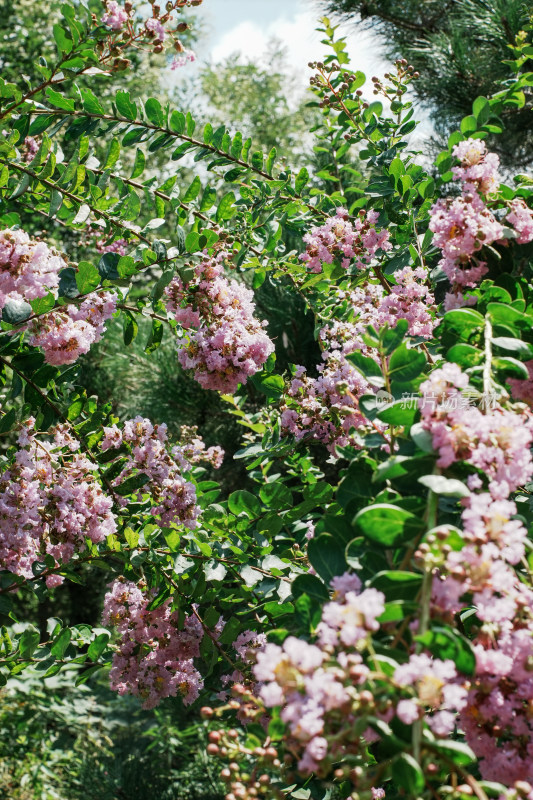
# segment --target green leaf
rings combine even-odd
[[[413,424],[418,412],[418,398],[406,398],[392,403],[377,414],[377,418],[389,425],[409,427]]]
[[[98,634],[89,646],[87,654],[88,658],[92,661],[97,661],[100,656],[104,651],[110,638],[108,633],[104,633]]]
[[[160,128],[164,127],[165,121],[165,116],[160,102],[154,98],[149,98],[145,103],[145,112],[148,119],[152,124]]]
[[[71,112],[75,110],[75,105],[74,101],[65,97],[60,93],[56,91],[50,87],[46,88],[46,92],[49,102],[54,106],[63,110]]]
[[[422,635],[417,635],[413,637],[432,653],[436,657],[440,659],[451,659],[455,664],[458,671],[466,675],[470,676],[474,674],[476,665],[476,660],[475,653],[471,644],[464,636],[448,627],[443,627],[436,626]]]
[[[251,163],[254,168],[258,171],[262,171],[264,158],[263,153],[259,152],[254,152],[252,155]]]
[[[144,486],[150,482],[150,477],[142,472],[127,479],[122,483],[115,487],[114,486],[114,491],[121,496],[126,496],[137,492]]]
[[[397,506],[383,503],[370,506],[360,511],[353,520],[354,525],[369,539],[386,547],[391,547],[414,538],[423,528],[425,522],[417,516]]]
[[[164,329],[163,324],[160,320],[153,319],[150,333],[145,349],[145,353],[149,354],[154,351],[160,346],[163,336]]]
[[[399,319],[394,328],[385,327],[380,330],[379,339],[387,356],[389,355],[401,344],[407,333],[409,325],[407,319]]]
[[[58,24],[53,24],[53,35],[60,54],[67,54],[71,52],[73,47],[73,43],[71,38],[69,38],[69,34],[64,27]]]
[[[212,208],[216,201],[217,195],[216,189],[207,185],[204,190],[200,204],[200,211],[204,212]]]
[[[462,767],[466,767],[477,762],[476,756],[469,746],[465,743],[451,740],[436,740],[431,743],[431,749],[445,756],[455,764]]]
[[[492,364],[493,368],[506,374],[518,379],[525,380],[529,380],[529,373],[527,368],[520,360],[510,357],[501,357],[497,358],[492,358]]]
[[[212,140],[213,136],[213,128],[211,124],[207,123],[204,128],[203,135],[203,140],[205,144],[210,144]]]
[[[137,120],[137,106],[130,98],[128,91],[119,90],[116,95],[115,100],[116,107],[120,115],[131,121]]]
[[[309,181],[309,174],[308,170],[304,167],[302,167],[297,176],[295,182],[295,189],[297,194],[301,194],[303,189]]]
[[[75,276],[76,284],[80,294],[86,294],[92,291],[100,285],[101,278],[98,270],[94,265],[89,262],[82,261],[78,263],[78,268]]]
[[[71,639],[71,633],[70,629],[66,628],[61,631],[61,632],[51,647],[51,651],[52,655],[59,659],[63,658],[64,654],[70,643]]]
[[[262,486],[259,493],[261,499],[266,506],[278,509],[286,508],[292,505],[293,499],[292,492],[283,484],[277,481]]]
[[[511,337],[494,337],[492,340],[493,347],[494,346],[507,351],[516,353],[520,358],[529,359],[533,358],[533,347],[530,343]]]
[[[435,181],[431,178],[427,178],[419,183],[416,187],[421,196],[425,199],[429,198],[434,196],[435,190]]]
[[[31,301],[31,306],[34,314],[40,315],[45,313],[51,310],[54,306],[56,301],[54,296],[51,292],[44,297],[35,299]]]
[[[310,540],[308,546],[308,557],[311,564],[319,576],[325,581],[329,583],[333,577],[340,575],[347,571],[348,567],[346,560],[343,546],[330,534],[324,533]]]
[[[40,634],[36,627],[30,624],[23,632],[19,640],[18,645],[21,658],[28,659],[32,657],[39,644],[40,638]]]
[[[478,312],[469,308],[459,308],[447,312],[444,316],[444,323],[446,327],[454,329],[460,334],[462,338],[468,339],[472,333],[483,329],[484,325],[484,317]]]
[[[474,100],[473,105],[473,116],[476,118],[478,125],[483,125],[488,120],[491,115],[491,111],[490,104],[487,98],[480,96]]]
[[[196,199],[200,193],[202,185],[199,176],[196,175],[183,197],[183,201],[187,203]]]
[[[17,300],[13,299],[4,304],[1,314],[2,321],[3,321],[11,325],[16,325],[22,323],[31,316],[33,310],[31,305],[23,300]]]
[[[382,372],[381,368],[374,359],[363,355],[360,351],[356,351],[346,356],[347,360],[354,365],[363,376],[368,377],[382,377]]]
[[[303,594],[306,594],[322,602],[329,599],[329,593],[325,585],[316,576],[308,574],[304,574],[296,577],[292,584],[292,594],[295,599]]]
[[[424,792],[425,786],[425,781],[423,772],[418,762],[409,753],[402,753],[395,758],[392,764],[392,778],[397,787],[402,790],[409,797],[416,798]]]
[[[242,513],[251,518],[258,517],[261,513],[261,504],[257,498],[251,493],[245,490],[238,490],[230,495],[228,499],[228,507],[229,511],[237,516]]]
[[[401,382],[407,382],[418,376],[423,370],[426,364],[426,360],[425,356],[422,352],[412,349],[408,349],[405,343],[402,343],[392,354],[389,361],[389,375],[394,381]]]
[[[459,343],[450,348],[447,353],[447,360],[458,364],[465,369],[480,364],[484,357],[484,353],[474,346],[464,343]]]
[[[436,494],[447,497],[456,497],[461,498],[470,496],[470,491],[464,483],[456,479],[450,479],[440,475],[426,475],[418,478],[418,482]]]
[[[401,570],[393,570],[389,571],[382,571],[376,574],[370,581],[370,586],[383,592],[388,601],[399,600],[414,600],[422,584],[422,575]]]
[[[236,213],[236,209],[233,207],[235,202],[235,194],[232,192],[228,192],[220,201],[216,214],[216,221],[221,222],[230,219]]]
[[[81,88],[80,91],[82,97],[83,107],[86,112],[93,114],[105,114],[104,109],[99,100],[89,88]]]
[[[478,127],[478,122],[475,116],[471,115],[463,118],[461,122],[460,127],[461,132],[466,136],[468,136],[476,131]]]
[[[7,413],[3,414],[0,418],[0,433],[4,433],[11,430],[17,419],[17,413],[15,408],[11,408]]]

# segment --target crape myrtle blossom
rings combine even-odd
[[[321,272],[323,263],[331,264],[336,258],[340,259],[341,266],[348,270],[354,260],[357,268],[362,269],[368,266],[379,249],[386,253],[393,247],[389,241],[389,232],[385,229],[378,231],[375,227],[379,217],[378,213],[372,210],[367,212],[361,211],[358,217],[354,220],[350,220],[348,211],[343,208],[338,208],[335,216],[330,218],[321,226],[312,228],[310,232],[303,237],[306,247],[306,251],[300,255],[300,260],[307,264],[310,271],[314,273]]]
[[[100,340],[105,330],[105,323],[115,314],[117,298],[113,291],[88,293],[79,305],[70,304],[62,308],[31,320],[26,327],[26,331],[29,345],[42,348],[47,363],[57,366],[74,363],[82,355],[87,353],[92,345]]]
[[[379,618],[384,612],[385,596],[373,588],[363,589],[358,575],[346,573],[332,580],[333,599],[324,606],[317,630],[317,641],[313,644],[290,635],[281,645],[269,642],[255,651],[252,671],[257,684],[254,690],[258,699],[267,709],[278,708],[280,717],[287,727],[288,751],[296,758],[298,771],[305,775],[315,774],[324,777],[350,754],[360,754],[379,737],[366,719],[375,718],[388,722],[395,714],[407,725],[423,718],[437,737],[447,736],[454,728],[458,712],[466,706],[468,690],[463,686],[452,661],[435,659],[425,654],[412,655],[407,663],[396,666],[392,675],[379,674],[377,687],[371,668],[364,663],[363,656],[371,636],[379,630]],[[236,692],[237,697],[252,691],[239,686]],[[399,700],[393,703],[389,700],[392,688]]]
[[[533,241],[533,213],[521,198],[515,198],[510,203],[511,211],[504,220],[515,229],[517,236],[516,240],[518,244],[526,244]]]
[[[111,586],[104,599],[103,622],[117,629],[118,639],[110,673],[111,688],[121,694],[130,694],[143,698],[143,708],[148,709],[155,707],[164,697],[180,696],[186,706],[190,704],[198,697],[203,684],[202,677],[194,665],[194,659],[200,655],[200,646],[204,633],[200,620],[193,614],[185,618],[184,626],[179,626],[179,610],[173,611],[171,598],[150,611],[149,606],[158,593],[154,590],[147,590],[146,586],[119,578]]]
[[[427,723],[435,735],[444,737],[452,733],[455,727],[457,714],[467,703],[467,689],[458,683],[459,677],[454,663],[450,660],[433,659],[426,654],[422,653],[417,655],[411,655],[408,662],[397,667],[394,674],[394,680],[401,687],[413,687],[415,695],[412,699],[403,699],[398,702],[395,713],[404,724],[411,724],[424,715]]]
[[[434,234],[433,243],[440,248],[443,256],[440,265],[450,282],[452,289],[445,301],[446,310],[461,307],[463,288],[476,286],[487,271],[486,263],[475,255],[483,247],[501,239],[504,233],[504,228],[487,206],[484,198],[497,190],[499,184],[498,175],[499,159],[495,154],[487,153],[485,143],[476,139],[467,139],[454,147],[452,153],[461,163],[453,169],[454,178],[461,182],[461,193],[458,197],[439,198],[431,208],[429,228]],[[473,304],[471,297],[463,303],[469,305]]]
[[[39,149],[39,142],[38,138],[30,136],[26,136],[23,143],[22,147],[23,155],[23,161],[27,163],[31,162]]]
[[[359,408],[358,400],[362,395],[376,392],[371,378],[366,378],[349,361],[349,355],[357,351],[379,363],[377,351],[365,343],[364,338],[369,324],[379,329],[386,325],[394,329],[399,319],[407,319],[409,335],[430,338],[435,325],[435,302],[427,283],[427,272],[421,268],[413,269],[406,267],[393,275],[395,282],[388,295],[380,284],[366,283],[349,292],[339,292],[339,300],[346,302],[353,311],[353,321],[336,321],[322,329],[319,334],[323,363],[317,366],[318,376],[313,379],[301,365],[297,367],[284,399],[282,410],[282,427],[285,433],[294,435],[297,440],[310,436],[324,443],[334,453],[336,447],[357,443],[351,431],[368,429],[370,423]]]
[[[27,233],[19,229],[6,229],[0,232],[0,309],[4,307],[7,302],[13,300],[18,301],[23,300],[27,302],[46,296],[50,291],[55,292],[59,285],[59,274],[67,265],[63,256],[43,242],[31,239]]]
[[[531,407],[533,407],[533,360],[527,360],[529,361],[523,362],[528,371],[529,378],[527,379],[506,378],[506,384],[510,387],[512,398],[515,400],[527,403]]]
[[[335,599],[325,606],[318,630],[319,639],[317,644],[311,644],[290,635],[281,646],[269,642],[256,652],[253,673],[258,683],[258,697],[267,708],[281,706],[280,717],[288,726],[291,751],[298,756],[298,770],[305,775],[315,772],[320,775],[326,775],[333,763],[348,753],[362,751],[366,746],[363,739],[354,737],[353,730],[356,718],[356,710],[373,703],[372,695],[365,688],[365,681],[368,671],[358,650],[363,648],[370,632],[378,629],[377,616],[384,612],[384,595],[370,588],[360,592],[361,585],[357,576],[347,574],[335,579]]]
[[[452,168],[454,179],[460,181],[463,187],[477,191],[486,196],[496,192],[499,186],[498,170],[499,166],[499,158],[496,154],[487,152],[486,145],[482,140],[469,138],[455,145],[452,150],[452,155],[460,161],[460,165]]]
[[[12,461],[0,475],[0,568],[28,578],[33,577],[32,565],[43,560],[47,555],[52,557],[56,566],[68,563],[75,553],[85,551],[87,539],[97,544],[117,530],[111,499],[106,495],[96,477],[97,466],[79,452],[80,444],[68,431],[65,425],[57,425],[50,433],[52,437],[45,438],[34,431],[35,420],[31,417],[23,425],[18,436],[18,448]],[[51,574],[46,580],[50,588],[62,582],[64,578]]]
[[[152,503],[150,513],[160,518],[162,525],[178,524],[193,530],[196,527],[200,509],[197,503],[196,489],[193,483],[185,478],[181,473],[189,469],[193,461],[212,460],[213,454],[208,451],[202,454],[202,450],[197,444],[195,452],[189,453],[191,460],[187,458],[188,450],[179,446],[172,448],[168,440],[167,426],[154,424],[139,416],[125,422],[121,431],[116,425],[103,428],[104,436],[101,446],[102,451],[121,448],[125,444],[128,448],[128,454],[121,472],[111,483],[117,487],[133,475],[144,475],[147,481],[133,494],[136,499],[141,500],[143,496],[148,494]],[[128,501],[124,498],[117,501],[125,505]]]
[[[486,414],[479,408],[468,403],[463,392],[468,386],[468,378],[456,364],[448,363],[432,372],[428,380],[421,385],[422,395],[420,405],[423,426],[431,435],[434,449],[438,452],[437,467],[446,468],[458,461],[463,461],[481,471],[490,481],[489,490],[493,499],[502,499],[528,481],[532,471],[530,446],[533,440],[533,419],[530,413],[516,413],[497,406]]]
[[[120,31],[128,21],[129,15],[127,11],[115,0],[104,0],[104,5],[106,10],[102,17],[103,24],[115,31]]]
[[[505,227],[488,207],[486,201],[497,192],[499,185],[498,171],[499,159],[496,154],[487,152],[484,142],[477,139],[468,139],[457,144],[451,151],[461,164],[452,169],[454,177],[461,185],[461,193],[458,197],[439,198],[431,208],[429,228],[434,234],[433,243],[440,248],[443,257],[439,265],[448,278],[452,287],[444,302],[445,311],[476,303],[472,295],[464,295],[463,288],[477,286],[487,271],[486,263],[476,255],[483,247],[504,240]],[[533,214],[521,198],[516,198],[509,203],[510,210],[504,221],[516,230],[518,244],[525,244],[533,240]]]
[[[172,447],[172,455],[182,470],[190,470],[193,465],[198,464],[202,462],[210,464],[213,468],[218,469],[222,464],[224,457],[224,450],[219,446],[206,447],[205,443],[198,434],[198,430],[196,426],[181,426],[180,431],[180,444]]]
[[[469,692],[467,702],[461,713],[461,726],[465,733],[467,741],[477,755],[481,774],[485,780],[497,781],[507,785],[520,781],[533,782],[533,721],[531,713],[533,702],[533,635],[530,621],[529,628],[511,624],[500,634],[495,647],[489,637],[474,646],[476,657],[476,675]]]
[[[476,660],[475,674],[451,704],[459,713],[458,724],[479,760],[479,769],[484,780],[498,781],[508,786],[520,781],[533,781],[533,727],[531,721],[533,702],[533,591],[521,578],[519,571],[524,561],[528,533],[510,496],[520,486],[529,482],[533,474],[530,448],[533,437],[532,417],[529,411],[514,412],[497,406],[482,410],[460,400],[468,389],[468,379],[456,364],[447,364],[433,372],[421,388],[423,395],[420,401],[423,425],[431,433],[433,445],[439,456],[437,465],[444,469],[459,462],[466,463],[477,470],[466,479],[470,494],[462,500],[461,527],[462,545],[447,546],[447,536],[442,537],[443,557],[432,577],[431,615],[453,622],[454,616],[469,606],[474,608],[477,622],[473,632],[473,643]],[[416,707],[403,701],[397,707],[397,714],[404,722],[415,718]],[[436,713],[438,725],[450,732],[455,723],[444,707],[445,716]]]
[[[196,54],[192,49],[183,48],[178,54],[174,56],[170,66],[171,70],[175,70],[185,66],[187,63],[191,63],[196,61]]]
[[[178,358],[184,369],[193,371],[195,380],[204,388],[226,393],[234,393],[240,383],[244,383],[261,368],[274,350],[274,346],[264,329],[267,324],[256,319],[252,291],[235,280],[228,280],[224,274],[223,264],[229,254],[221,249],[216,256],[210,257],[206,250],[200,263],[196,265],[193,279],[185,284],[180,276],[176,276],[165,290],[167,310],[181,326],[181,332],[178,337]]]
[[[105,9],[100,22],[109,30],[109,54],[115,57],[113,64],[121,69],[131,66],[131,60],[122,58],[116,58],[116,46],[118,40],[123,54],[129,45],[148,45],[155,54],[163,53],[166,43],[170,42],[177,54],[170,65],[172,70],[196,59],[193,51],[185,48],[177,35],[186,31],[189,26],[186,21],[177,21],[173,12],[178,12],[186,5],[191,5],[187,0],[171,0],[165,3],[163,9],[159,3],[152,2],[150,7],[142,3],[136,3],[132,0],[125,0],[121,3],[116,0],[102,0]],[[193,6],[201,6],[202,0],[194,0]],[[98,24],[97,18],[93,15],[94,22]],[[146,11],[150,15],[146,19]]]
[[[100,340],[105,329],[105,323],[116,311],[116,294],[109,292],[94,292],[84,297],[79,304],[69,304],[55,311],[36,317],[25,326],[27,338],[30,345],[42,348],[47,362],[56,366],[73,363],[83,354],[88,352],[92,344]],[[68,266],[65,258],[43,242],[33,240],[22,230],[8,229],[0,232],[0,310],[10,301],[31,301],[51,294],[57,297],[61,271]]]

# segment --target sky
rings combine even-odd
[[[307,85],[311,73],[307,65],[310,60],[320,60],[326,53],[324,46],[320,44],[321,35],[315,31],[320,13],[316,0],[205,0],[200,10],[208,28],[208,38],[198,53],[201,60],[210,60],[215,62],[239,52],[245,57],[257,57],[267,49],[269,41],[276,37],[287,47],[289,64],[301,79],[303,87]],[[352,59],[351,69],[363,71],[369,77],[374,74],[382,74],[388,68],[380,53],[379,46],[374,36],[368,32],[360,30],[355,21],[341,30],[348,35],[348,52]]]

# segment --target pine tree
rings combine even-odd
[[[508,60],[512,57],[509,48],[528,21],[530,10],[524,0],[404,0],[320,0],[322,8],[333,15],[351,18],[358,16],[364,25],[375,30],[383,41],[387,58],[405,57],[421,75],[414,88],[421,103],[428,109],[438,138],[442,139],[458,126],[461,118],[471,113],[472,103],[479,96],[487,96],[497,91],[510,74]],[[533,98],[531,94],[525,98],[525,106],[508,111],[503,121],[506,133],[490,142],[490,148],[498,151],[503,162],[524,168],[533,163],[533,128],[531,121]]]

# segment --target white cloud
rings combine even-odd
[[[265,27],[251,20],[242,21],[222,35],[211,50],[211,61],[217,62],[239,52],[245,60],[252,58],[256,61],[267,49],[270,41],[275,37],[287,48],[288,62],[302,78],[302,85],[307,84],[310,72],[307,66],[308,62],[323,59],[328,51],[320,41],[322,36],[315,30],[317,23],[315,15],[308,11],[299,11],[289,16],[283,15],[273,20]],[[387,66],[380,54],[379,44],[370,32],[356,31],[352,28],[347,35],[348,44],[347,51],[351,58],[351,69],[362,70],[369,77],[374,74],[383,74]]]

